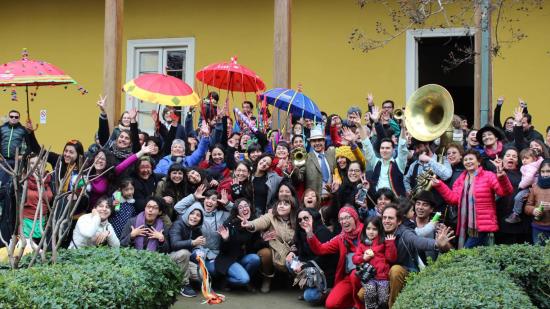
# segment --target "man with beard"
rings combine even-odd
[[[431,250],[448,251],[451,247],[450,241],[454,238],[452,230],[448,227],[441,229],[437,234],[435,240],[418,236],[413,229],[404,224],[402,224],[404,220],[399,213],[396,205],[392,204],[386,206],[382,214],[382,221],[386,235],[392,234],[396,236],[395,244],[396,242],[398,253],[398,258],[396,264],[392,266],[389,273],[390,283],[390,294],[389,307],[391,308],[400,292],[405,284],[405,279],[410,271],[419,271],[418,261],[419,259],[419,252]]]

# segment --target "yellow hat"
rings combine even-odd
[[[336,151],[335,158],[344,157],[348,159],[351,161],[356,161],[357,159],[355,155],[352,151],[350,146],[341,146],[336,148]]]

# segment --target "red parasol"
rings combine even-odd
[[[212,64],[205,67],[203,69],[196,73],[196,78],[203,83],[223,90],[242,92],[257,92],[265,90],[265,84],[256,73],[244,66],[237,63],[237,57],[232,57],[230,61]]]
[[[29,97],[28,86],[34,86],[37,88],[40,86],[48,86],[68,84],[76,84],[76,81],[66,74],[60,69],[49,63],[42,61],[28,59],[28,53],[26,49],[23,48],[22,59],[20,60],[10,62],[0,65],[0,87],[8,87],[25,86],[27,99],[27,114],[29,117]],[[12,100],[17,102],[17,96],[15,90],[12,90]],[[80,86],[78,89],[82,94],[86,94],[88,92]],[[34,97],[37,93],[32,93]]]

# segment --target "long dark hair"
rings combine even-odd
[[[314,234],[315,232],[318,227],[323,225],[322,218],[322,217],[319,211],[313,208],[300,208],[296,213],[296,222],[298,222],[298,217],[300,212],[305,211],[303,212],[307,212],[311,215],[312,219],[312,229]],[[304,230],[298,225],[300,224],[296,224],[295,231],[295,243],[299,243],[301,240],[305,240],[306,234]]]
[[[183,196],[186,192],[186,188],[188,183],[186,171],[184,167],[179,163],[173,163],[169,168],[167,173],[165,183],[166,183],[165,192],[162,192],[175,198],[179,195],[178,192]],[[181,182],[177,184],[173,182],[170,176],[173,171],[181,171],[183,174],[183,178]]]
[[[233,202],[234,206],[231,210],[229,219],[228,220],[234,224],[237,228],[240,228],[241,220],[238,216],[239,212],[238,211],[238,207],[240,203],[244,201],[247,202],[250,208],[250,216],[249,221],[256,219],[256,213],[255,206],[251,201],[246,198],[238,198]]]
[[[281,203],[289,203],[291,207],[290,210],[289,219],[290,217],[291,228],[294,229],[296,228],[296,216],[297,208],[295,202],[291,200],[277,200],[276,202],[272,204],[272,213],[274,218],[283,220],[282,219],[277,210],[277,206]]]
[[[226,151],[226,149],[222,144],[218,143],[214,145],[210,148],[210,152],[212,155],[212,153],[214,149],[218,149],[221,150],[224,155],[224,160],[222,161],[226,161],[227,156]],[[212,156],[211,154],[208,162],[209,162],[210,167],[211,166],[215,164],[213,160]]]
[[[378,243],[383,243],[384,241],[385,235],[382,223],[381,217],[377,216],[372,216],[366,219],[365,221],[360,235],[360,239],[363,244],[368,238],[366,234],[366,230],[369,224],[373,224],[378,231]]]

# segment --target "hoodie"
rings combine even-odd
[[[183,213],[173,225],[170,230],[169,235],[171,247],[171,252],[178,251],[184,249],[191,251],[193,250],[192,241],[202,235],[201,228],[202,224],[204,220],[204,212],[201,205],[194,205],[186,209]],[[198,225],[193,227],[189,225],[188,220],[190,214],[195,210],[199,210],[201,214],[201,219]]]
[[[194,194],[189,194],[189,195],[177,203],[173,208],[184,217],[187,209],[191,207],[200,207],[203,211],[203,217],[201,229],[202,235],[206,237],[206,243],[204,246],[205,257],[209,260],[214,260],[220,252],[220,247],[222,240],[217,231],[229,217],[229,212],[233,206],[232,202],[225,206],[227,211],[217,209],[211,212],[206,212],[203,207],[200,201],[195,200]]]

